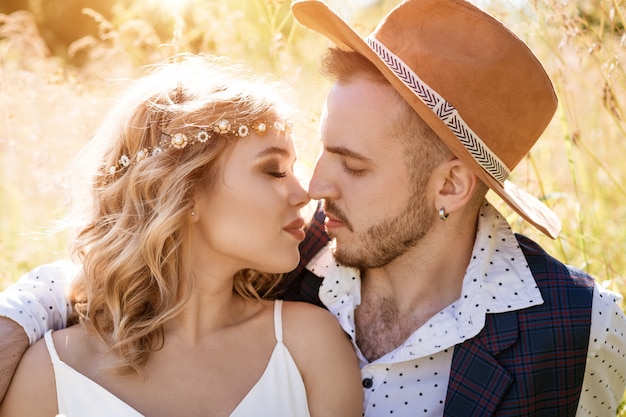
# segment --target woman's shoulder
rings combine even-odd
[[[0,406],[0,416],[6,416],[27,415],[31,416],[46,415],[57,415],[57,407],[54,371],[49,353],[44,340],[40,339],[28,348],[24,354],[17,368],[6,395]]]
[[[110,353],[110,349],[104,340],[94,332],[88,332],[80,323],[67,328],[55,331],[52,334],[53,343],[60,360],[81,373],[86,374],[93,371],[97,371],[98,367],[103,364],[104,358]]]
[[[286,320],[290,321],[295,320],[302,324],[306,322],[319,322],[323,324],[328,324],[334,326],[339,324],[330,311],[316,305],[305,302],[297,301],[282,301],[284,315]]]
[[[284,302],[283,329],[284,342],[292,356],[305,383],[311,415],[328,415],[361,416],[363,411],[362,407],[363,395],[360,372],[356,355],[349,338],[333,315],[327,310],[314,305],[300,302]]]
[[[25,376],[32,376],[31,370],[41,370],[49,368],[52,369],[52,363],[49,350],[47,348],[45,340],[42,338],[28,348],[21,359],[16,372],[16,377],[19,372],[24,373]]]
[[[286,301],[283,304],[283,319],[284,339],[287,344],[296,345],[311,346],[310,342],[314,340],[315,344],[324,343],[331,347],[336,343],[344,344],[348,337],[332,314],[327,310],[318,306],[304,302]]]

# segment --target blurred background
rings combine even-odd
[[[65,215],[69,181],[76,172],[75,158],[80,148],[89,140],[111,102],[131,80],[144,72],[147,65],[162,61],[176,52],[199,52],[239,59],[260,72],[270,72],[290,85],[301,112],[295,123],[303,173],[310,174],[319,150],[317,125],[320,109],[329,86],[318,72],[319,57],[328,44],[326,40],[296,24],[289,12],[289,0],[0,0],[0,289],[5,287],[38,264],[66,257],[67,234],[56,230],[56,222]],[[513,172],[512,180],[546,202],[563,220],[563,232],[558,240],[550,240],[522,221],[494,196],[489,197],[511,221],[515,230],[536,239],[556,257],[591,273],[609,288],[626,293],[626,154],[625,135],[626,65],[625,0],[477,0],[473,2],[497,17],[528,43],[549,72],[561,102],[552,123],[530,154]],[[337,0],[328,2],[365,37],[382,17],[397,4],[397,0]]]

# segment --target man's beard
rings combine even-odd
[[[384,220],[369,227],[366,231],[353,237],[360,241],[346,242],[335,242],[335,247],[333,253],[336,261],[345,266],[361,269],[379,268],[388,264],[405,253],[419,242],[432,227],[434,220],[433,210],[425,200],[425,185],[421,185],[415,189],[403,211],[396,217]],[[354,231],[353,227],[348,220],[343,212],[336,207],[332,201],[325,201],[325,208],[326,212],[341,220],[349,231]]]

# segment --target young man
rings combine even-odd
[[[287,297],[320,303],[336,314],[345,331],[351,335],[361,363],[366,416],[575,415],[613,416],[624,392],[626,369],[626,321],[618,304],[622,297],[605,291],[587,275],[552,258],[526,236],[514,235],[504,218],[483,198],[490,188],[530,223],[551,237],[557,237],[561,223],[547,207],[506,180],[510,172],[529,151],[552,117],[558,102],[547,74],[527,46],[504,26],[469,3],[455,0],[407,0],[391,12],[365,41],[319,1],[301,1],[291,6],[297,21],[329,38],[337,47],[324,56],[323,70],[334,81],[321,122],[323,150],[309,187],[311,198],[324,200],[325,228],[334,243],[325,246],[322,212],[315,217],[299,270],[287,278]]]
[[[618,304],[621,297],[598,286],[591,277],[554,259],[528,238],[514,234],[505,220],[484,198],[489,188],[538,229],[556,238],[561,224],[547,207],[506,180],[511,170],[526,155],[551,119],[558,104],[549,78],[527,46],[501,24],[472,5],[459,0],[408,0],[390,12],[371,36],[363,40],[320,1],[300,1],[291,6],[295,17],[304,25],[323,34],[338,46],[325,57],[324,70],[335,82],[327,100],[320,130],[324,148],[310,184],[310,197],[324,201],[324,211],[317,212],[302,248],[302,263],[284,282],[284,297],[318,303],[333,312],[352,340],[361,364],[366,416],[425,416],[614,415],[625,388],[626,320]],[[28,307],[27,297],[6,293],[0,301]],[[41,333],[38,323],[20,320],[32,340]],[[61,312],[56,325],[62,325],[65,306],[61,299],[52,310]],[[18,285],[37,285],[35,274]],[[2,311],[19,321],[15,308]]]

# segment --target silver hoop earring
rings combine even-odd
[[[439,218],[443,221],[445,221],[448,217],[450,215],[445,212],[445,208],[441,207],[443,208],[440,208],[438,214],[439,214]]]

